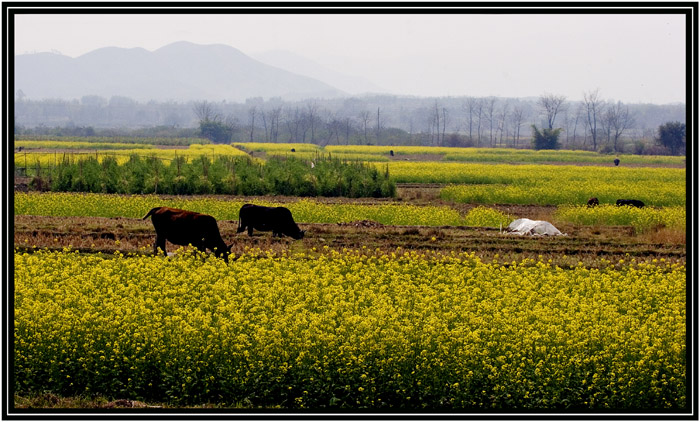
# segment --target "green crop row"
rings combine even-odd
[[[204,194],[262,195],[271,194],[302,196],[384,197],[395,195],[395,185],[389,178],[388,171],[381,172],[374,167],[362,163],[320,158],[310,162],[290,157],[286,159],[272,158],[263,165],[247,157],[216,156],[213,161],[206,156],[201,156],[190,161],[181,156],[174,159],[168,164],[157,158],[132,155],[121,165],[114,157],[105,157],[102,161],[91,157],[84,160],[59,162],[55,167],[47,167],[31,181],[32,187],[45,186],[52,191],[61,192],[123,193]]]

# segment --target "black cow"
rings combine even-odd
[[[587,202],[587,206],[589,207],[593,207],[599,205],[599,201],[597,197],[591,197]]]
[[[633,200],[622,199],[618,199],[616,202],[617,207],[618,206],[626,206],[624,205],[640,208],[644,207],[646,205],[642,202],[643,201],[631,199]]]
[[[166,240],[174,244],[184,246],[191,245],[203,252],[208,248],[214,252],[216,257],[222,257],[226,263],[233,244],[227,246],[221,237],[215,218],[209,215],[167,207],[157,207],[150,210],[143,218],[144,220],[151,216],[156,233],[156,238],[154,244],[154,254],[158,254],[158,248],[162,249],[163,253],[167,255],[166,248]]]
[[[296,239],[303,239],[305,231],[300,229],[294,221],[291,213],[286,207],[268,207],[249,204],[244,204],[239,211],[239,226],[236,233],[240,233],[248,229],[248,236],[252,236],[253,229],[261,231],[273,231],[273,237],[286,235]]]
[[[615,166],[618,166],[620,162],[621,161],[617,158],[615,158],[614,161]]]

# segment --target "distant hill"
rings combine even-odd
[[[15,90],[21,90],[30,99],[60,98],[67,99],[78,99],[87,95],[96,95],[108,98],[115,96],[129,97],[138,101],[198,100],[221,101],[240,101],[254,97],[281,97],[286,100],[297,100],[305,98],[337,98],[348,94],[326,83],[260,62],[229,46],[223,45],[199,45],[187,42],[176,42],[151,52],[141,48],[128,49],[112,47],[102,48],[75,58],[49,53],[19,55],[15,57]]]
[[[338,88],[353,95],[372,93],[380,93],[388,91],[364,78],[346,74],[332,70],[312,60],[286,50],[272,50],[266,52],[251,54],[252,57],[264,63],[299,74],[308,76]]]

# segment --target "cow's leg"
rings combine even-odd
[[[163,254],[167,256],[166,247],[166,238],[163,236],[158,236],[157,234],[154,244],[154,255],[158,255],[158,248],[162,249],[163,253]]]
[[[246,225],[241,223],[238,228],[236,233],[240,233],[245,231],[246,229]]]
[[[253,235],[253,226],[251,225],[249,226],[248,227],[248,235],[252,237]]]

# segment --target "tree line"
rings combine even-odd
[[[599,90],[593,90],[576,99],[545,93],[538,98],[520,99],[489,97],[460,97],[424,98],[381,95],[328,100],[314,99],[292,102],[273,99],[252,98],[243,103],[214,102],[204,101],[181,103],[139,103],[124,97],[103,98],[92,96],[73,101],[53,100],[34,101],[23,98],[15,100],[15,134],[50,134],[60,127],[62,133],[78,136],[128,131],[138,136],[204,136],[216,142],[247,141],[270,142],[302,142],[322,145],[343,144],[465,146],[530,148],[539,134],[558,132],[554,146],[608,152],[649,153],[664,153],[653,141],[658,135],[659,126],[671,121],[685,122],[685,105],[625,104],[619,101],[605,100]]]

